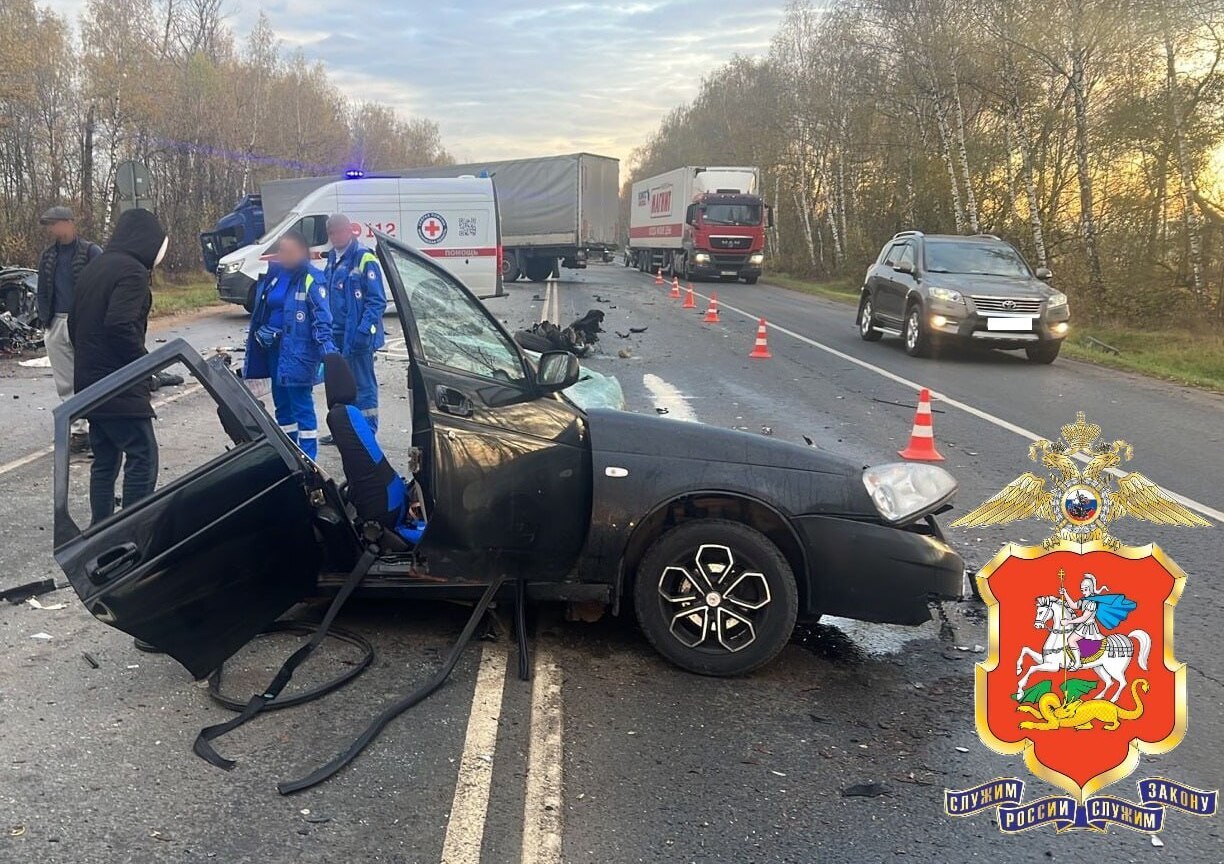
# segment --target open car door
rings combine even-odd
[[[396,300],[410,362],[409,381],[413,398],[413,443],[422,453],[420,480],[432,509],[419,551],[428,562],[430,573],[448,579],[486,583],[495,571],[511,577],[528,572],[532,581],[559,581],[572,571],[588,530],[591,502],[590,452],[585,416],[573,405],[537,385],[535,371],[508,333],[460,280],[405,244],[380,234],[376,250]]]
[[[313,592],[324,553],[313,526],[315,505],[326,501],[316,468],[281,432],[240,380],[217,357],[206,363],[184,340],[175,340],[91,386],[55,409],[54,556],[81,600],[96,618],[165,651],[199,679],[212,671],[294,603]],[[70,515],[69,423],[159,370],[182,362],[216,404],[222,427],[234,446],[145,498],[82,530]]]

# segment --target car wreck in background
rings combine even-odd
[[[36,298],[37,282],[37,272],[26,267],[0,268],[0,353],[20,354],[28,350],[41,347],[43,338],[42,325],[38,318]]]

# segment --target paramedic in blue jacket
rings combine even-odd
[[[383,317],[387,303],[382,273],[376,255],[357,241],[353,224],[344,214],[334,214],[327,219],[326,227],[331,248],[325,271],[325,276],[333,322],[333,340],[338,350],[348,361],[357,384],[356,405],[374,432],[378,426],[378,386],[374,369],[374,352],[384,344]]]
[[[318,445],[317,422],[312,390],[320,382],[323,355],[336,351],[332,335],[332,318],[323,274],[309,263],[310,252],[307,238],[291,230],[279,239],[275,259],[257,285],[255,304],[248,333],[244,377],[249,380],[270,379],[276,419],[282,430],[312,459],[316,459]]]

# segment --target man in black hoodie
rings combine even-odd
[[[168,241],[165,230],[151,211],[138,208],[123,212],[103,253],[85,266],[78,278],[68,327],[75,352],[74,383],[77,393],[147,353],[145,339],[151,303],[151,271],[164,257]],[[158,473],[158,448],[153,428],[150,383],[148,378],[88,413],[90,441],[94,454],[90,485],[92,524],[111,516],[115,508],[115,485],[121,463],[125,458],[122,501],[125,507],[153,493]]]

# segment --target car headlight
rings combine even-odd
[[[904,463],[889,463],[883,465],[868,467],[862,475],[863,482],[875,506],[885,521],[894,524],[905,524],[936,510],[951,500],[958,487],[957,481],[945,470],[934,465]]]
[[[755,265],[759,265],[763,263],[764,259],[763,253],[753,253],[749,259],[749,263]]]
[[[697,263],[708,263],[711,257],[706,253],[699,253],[694,254],[694,261]]]
[[[960,292],[955,290],[934,286],[930,286],[928,290],[931,296],[936,299],[952,303],[963,303],[963,298]]]
[[[1047,300],[1047,309],[1055,309],[1067,306],[1068,304],[1068,298],[1064,293],[1056,292]]]
[[[229,275],[240,271],[242,266],[242,262],[232,262],[219,265],[218,269],[218,273],[222,275]]]

